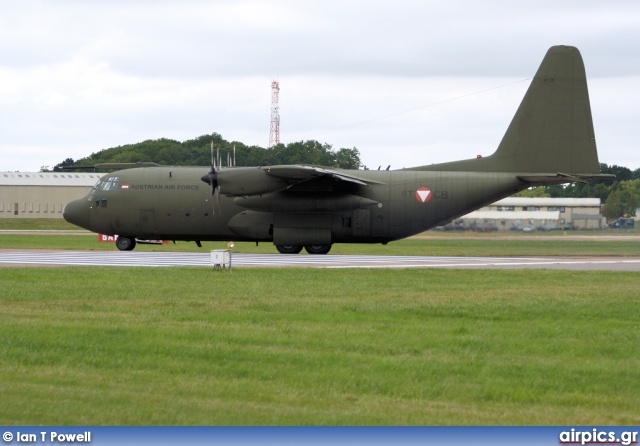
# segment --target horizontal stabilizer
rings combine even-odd
[[[616,175],[610,174],[571,174],[558,173],[554,174],[537,174],[519,175],[518,179],[535,184],[542,184],[546,185],[555,184],[561,184],[571,182],[579,182],[586,183],[587,181],[601,179],[614,179]]]

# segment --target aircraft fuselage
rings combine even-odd
[[[147,239],[273,242],[278,245],[350,243],[384,243],[417,234],[527,187],[526,183],[507,173],[448,172],[408,170],[390,171],[343,171],[371,183],[364,185],[336,181],[331,178],[314,180],[311,187],[306,187],[304,182],[284,190],[258,195],[228,197],[221,186],[219,202],[201,178],[207,167],[154,167],[124,170],[105,175],[88,196],[69,205],[77,213],[80,206],[84,207],[86,218],[73,222],[94,232]],[[253,170],[257,168],[227,168],[231,170]]]

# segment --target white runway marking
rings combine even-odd
[[[233,253],[232,258],[232,267],[287,266],[326,268],[517,268],[538,268],[640,271],[640,258],[524,258],[394,256],[348,255],[294,255],[272,254],[245,254]],[[0,264],[11,265],[121,266],[153,267],[186,266],[212,267],[210,253],[150,252],[90,251],[0,251]]]

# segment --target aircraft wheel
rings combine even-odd
[[[333,245],[308,245],[304,247],[306,251],[310,254],[327,254],[330,250],[332,246]]]
[[[134,249],[136,245],[136,243],[135,238],[123,237],[118,237],[116,241],[116,246],[119,250],[124,251],[130,251]]]
[[[281,253],[284,254],[298,254],[302,250],[302,246],[298,245],[276,245],[277,250]]]

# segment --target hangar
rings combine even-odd
[[[70,201],[83,197],[87,194],[103,174],[97,173],[40,172],[36,173],[22,172],[0,172],[0,218],[62,218],[62,212],[64,205]]]
[[[466,215],[453,224],[460,229],[474,229],[482,231],[499,230],[497,231],[520,230],[529,231],[538,230],[579,229],[602,229],[606,227],[606,218],[601,215],[601,200],[597,198],[537,198],[509,197]]]

